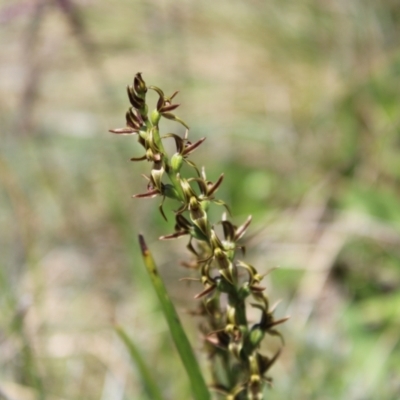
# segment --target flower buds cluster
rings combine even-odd
[[[205,322],[201,327],[204,337],[205,348],[211,360],[214,391],[224,395],[226,399],[238,400],[245,399],[262,399],[263,384],[271,381],[266,374],[279,355],[280,349],[271,359],[259,353],[260,344],[266,335],[277,336],[283,345],[283,338],[275,326],[283,322],[288,318],[275,320],[264,287],[259,285],[264,276],[259,274],[253,266],[237,259],[238,250],[245,254],[245,247],[239,243],[251,222],[251,216],[241,226],[237,227],[227,220],[225,212],[222,220],[213,225],[208,219],[208,210],[211,204],[222,205],[230,215],[229,207],[222,201],[214,197],[223,180],[223,174],[214,182],[207,180],[204,168],[200,170],[188,157],[204,142],[205,137],[192,144],[188,139],[189,126],[172,112],[180,106],[172,102],[178,91],[168,98],[159,87],[146,85],[140,73],[135,76],[133,86],[128,86],[127,91],[131,106],[126,114],[126,127],[111,130],[114,134],[137,135],[139,143],[144,147],[144,156],[130,159],[136,161],[147,160],[153,164],[149,175],[145,177],[147,181],[147,191],[132,197],[145,198],[160,196],[162,200],[159,209],[162,215],[166,219],[162,206],[165,198],[173,199],[180,204],[175,212],[175,228],[173,233],[161,237],[161,239],[174,239],[185,235],[189,237],[188,248],[194,256],[194,261],[185,265],[198,271],[198,278],[185,278],[199,280],[204,287],[195,297],[203,300],[197,314],[205,316]],[[183,137],[173,133],[161,136],[159,126],[161,118],[173,120],[183,125],[187,129]],[[250,297],[254,302],[249,305],[261,311],[259,321],[254,324],[249,324],[246,313],[247,302]],[[149,113],[145,95],[149,89],[155,91],[159,97],[155,109]],[[162,141],[173,138],[177,152],[169,156],[165,149]],[[194,170],[192,178],[181,177],[181,169],[185,163]],[[223,238],[219,237],[216,231],[217,224],[222,226]]]

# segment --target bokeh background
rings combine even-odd
[[[292,315],[282,330],[286,338],[285,352],[271,371],[275,386],[265,397],[278,400],[297,399],[398,399],[400,395],[400,112],[400,6],[397,0],[222,0],[218,1],[126,0],[50,0],[0,1],[0,255],[0,398],[8,400],[49,399],[103,400],[146,399],[137,370],[113,329],[115,322],[123,326],[138,345],[167,399],[190,399],[188,383],[138,253],[137,233],[144,232],[196,350],[201,348],[196,320],[185,312],[196,304],[192,297],[200,288],[177,281],[188,273],[178,265],[188,258],[185,239],[159,243],[158,236],[171,232],[173,221],[165,223],[157,210],[158,200],[131,199],[132,194],[143,191],[148,164],[126,161],[142,153],[134,138],[109,135],[108,129],[122,126],[128,104],[125,89],[137,71],[141,71],[145,80],[171,93],[178,88],[179,115],[191,126],[191,139],[208,138],[192,158],[198,165],[206,165],[209,179],[226,174],[218,196],[230,204],[238,225],[251,213],[254,219],[247,237],[247,260],[263,272],[279,265],[264,281],[272,302],[281,299],[276,316]],[[265,343],[265,354],[271,354],[277,343],[272,339]],[[166,123],[164,129],[182,133],[181,127]],[[199,356],[205,368],[208,361]]]

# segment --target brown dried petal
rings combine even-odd
[[[109,130],[109,132],[116,134],[129,135],[135,134],[138,133],[138,129],[130,127],[127,127],[123,128],[118,128]]]
[[[207,288],[193,297],[196,299],[198,299],[212,292],[216,287],[215,283],[214,285],[212,285]]]
[[[236,229],[235,236],[235,241],[238,241],[246,232],[246,231],[252,220],[252,216],[250,215],[245,222],[245,223],[238,228]]]
[[[221,175],[217,181],[213,184],[211,185],[206,185],[208,186],[207,193],[208,197],[211,197],[214,192],[218,189],[222,182],[224,177],[224,174],[221,174]]]
[[[188,232],[186,231],[180,231],[172,234],[166,235],[159,237],[160,240],[166,240],[175,239],[188,234]]]
[[[188,144],[184,149],[182,153],[183,156],[186,156],[193,152],[196,149],[204,142],[206,138],[204,137],[203,137],[196,142],[192,144]]]
[[[135,198],[151,198],[155,197],[159,194],[160,194],[158,190],[156,189],[152,189],[145,193],[133,195],[132,197]]]
[[[167,112],[173,111],[174,110],[180,106],[180,104],[164,104],[159,111],[162,113]]]

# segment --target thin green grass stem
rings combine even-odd
[[[161,307],[168,324],[172,337],[190,380],[193,396],[195,400],[210,400],[210,395],[199,366],[189,341],[182,327],[180,320],[173,304],[169,296],[162,280],[158,272],[157,267],[142,235],[139,235],[139,242],[144,262],[154,288],[160,301]]]
[[[127,348],[132,359],[138,369],[143,385],[143,386],[148,398],[152,400],[163,400],[161,392],[156,381],[153,377],[136,345],[120,325],[115,327],[116,332]]]

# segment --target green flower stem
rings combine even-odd
[[[167,174],[170,181],[177,193],[181,202],[184,202],[184,194],[181,186],[179,182],[178,178],[172,169],[168,159],[168,169]]]
[[[233,295],[228,296],[228,301],[231,306],[235,309],[236,313],[236,320],[239,326],[246,326],[247,328],[247,324],[246,309],[244,300],[240,298],[239,294],[237,289],[235,288],[236,289]]]
[[[159,150],[161,154],[166,155],[166,153],[160,136],[158,124],[153,126],[152,131],[153,139],[154,143]]]
[[[175,172],[172,167],[170,162],[170,158],[166,152],[164,147],[160,136],[158,122],[157,125],[153,126],[153,139],[156,146],[158,147],[163,158],[163,162],[166,166],[166,171],[170,181],[174,188],[179,198],[179,201],[184,202],[184,194],[181,186]]]

